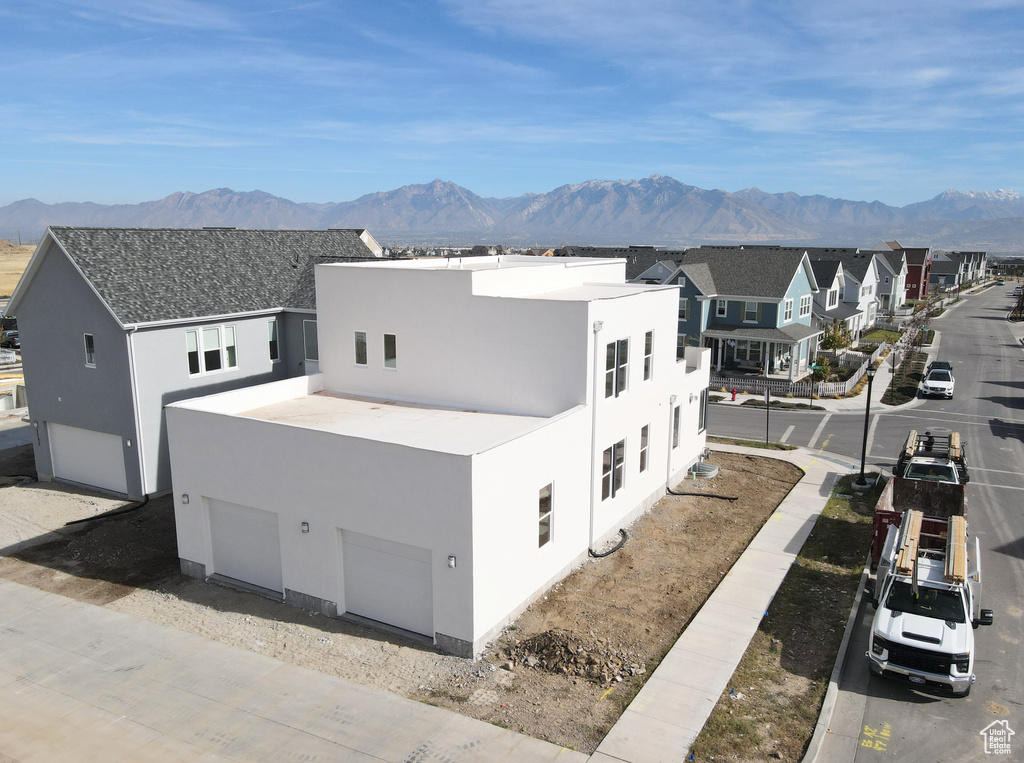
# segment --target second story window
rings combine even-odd
[[[268,349],[271,362],[280,362],[280,351],[278,335],[278,326],[276,318],[268,321]]]
[[[645,337],[644,373],[644,380],[650,380],[653,372],[653,331],[647,331]]]
[[[680,406],[676,405],[673,410],[672,423],[672,448],[674,449],[678,447],[679,443],[680,417]]]
[[[755,301],[745,301],[744,320],[746,322],[756,322],[758,319],[759,307],[759,303]]]
[[[94,334],[84,333],[85,365],[89,367],[96,368],[95,356],[94,339]]]
[[[303,320],[304,358],[307,361],[319,361],[317,320]]]
[[[678,319],[681,321],[687,321],[689,318],[689,300],[686,298],[681,298],[679,304]]]
[[[649,425],[646,425],[641,428],[640,439],[640,451],[639,472],[643,472],[647,469],[648,463],[649,429]]]
[[[237,357],[235,326],[218,326],[186,331],[186,348],[189,376],[195,376],[227,369],[236,369],[238,364]]]
[[[628,338],[617,340],[606,345],[606,372],[605,397],[617,397],[627,389],[628,358]]]
[[[603,454],[602,483],[602,500],[612,497],[624,486],[625,439],[619,442],[605,450]]]
[[[396,335],[392,334],[384,334],[384,368],[397,369],[397,354]]]
[[[804,317],[810,315],[812,307],[812,299],[811,295],[806,295],[801,297],[800,301],[799,316]]]
[[[367,341],[365,332],[358,331],[354,333],[354,339],[355,361],[356,365],[363,366],[367,366]]]
[[[716,317],[725,317],[727,314],[727,300],[720,300],[722,299],[716,301]]]
[[[784,307],[783,322],[790,322],[793,317],[793,299],[786,299],[784,302]]]

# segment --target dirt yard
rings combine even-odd
[[[668,496],[630,528],[625,547],[603,559],[591,559],[536,602],[475,662],[443,655],[426,646],[248,594],[186,578],[177,571],[172,503],[167,496],[120,516],[63,527],[64,522],[118,509],[126,504],[19,477],[0,479],[0,576],[429,703],[584,752],[592,752],[692,617],[771,513],[800,477],[798,468],[774,459],[715,453],[711,460],[722,468],[716,479],[683,482],[676,490],[738,497],[737,501],[695,496]],[[0,475],[30,474],[30,448],[0,452]]]

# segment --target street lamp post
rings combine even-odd
[[[860,470],[860,474],[856,484],[859,488],[868,486],[865,474],[866,449],[868,434],[870,414],[870,405],[872,390],[872,385],[876,370],[873,364],[869,361],[867,372],[868,380],[868,384],[866,404],[861,459]]]

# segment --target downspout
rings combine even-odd
[[[141,494],[146,501],[149,495],[146,483],[145,457],[142,441],[142,430],[139,415],[139,405],[137,385],[137,379],[134,358],[134,347],[133,338],[137,329],[133,326],[126,335],[133,414],[135,429],[135,445],[139,466]]]
[[[669,404],[668,413],[669,415],[668,428],[666,470],[666,491],[671,491],[671,480],[672,476],[671,463],[674,427],[674,410],[677,399],[677,395],[674,394],[669,396]]]
[[[603,321],[594,321],[592,326],[593,334],[593,345],[594,361],[592,391],[592,432],[590,498],[589,529],[588,548],[592,553],[594,541],[595,513],[596,505],[596,494],[597,412],[599,365],[600,360],[598,338],[599,333],[603,327]]]

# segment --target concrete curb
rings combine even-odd
[[[848,656],[849,646],[870,571],[870,551],[869,553],[851,609],[832,673],[816,726],[806,752],[801,763],[816,763],[823,743],[829,731],[832,716],[839,693],[839,683]]]

